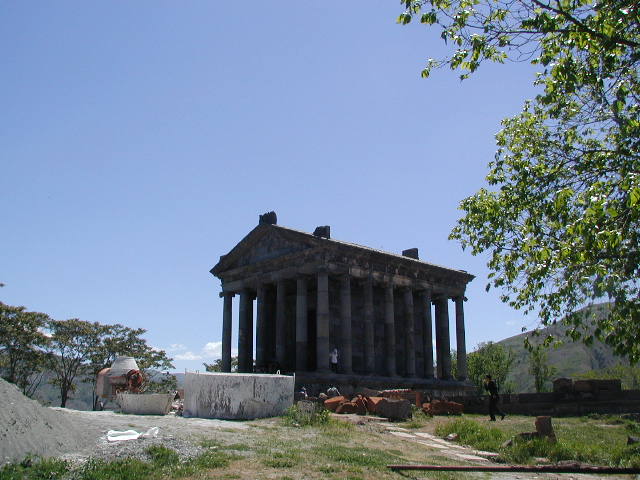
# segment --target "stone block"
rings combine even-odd
[[[366,415],[367,411],[367,404],[365,398],[361,396],[357,397],[351,401],[356,404],[357,408],[357,413],[361,415]]]
[[[364,387],[362,387],[356,389],[357,394],[359,394],[365,397],[380,397],[380,391]]]
[[[575,392],[582,393],[593,393],[593,385],[591,380],[576,380],[573,385],[574,389]]]
[[[464,405],[460,403],[453,402],[447,401],[435,400],[431,402],[423,404],[422,408],[425,413],[429,415],[461,415],[464,411]]]
[[[282,415],[293,404],[294,390],[294,377],[282,375],[232,373],[199,373],[187,372],[185,376],[185,382],[184,417],[191,417],[227,419],[249,419],[269,417]]]
[[[591,380],[592,384],[592,390],[600,392],[604,391],[611,392],[621,392],[621,379],[595,379]]]
[[[328,410],[333,411],[335,412],[339,405],[349,400],[346,397],[342,396],[338,396],[336,397],[330,398],[324,401],[324,405]]]
[[[562,394],[571,393],[573,390],[573,380],[570,378],[558,378],[553,381],[553,392],[558,394]]]
[[[519,403],[540,403],[553,402],[555,393],[520,393],[519,396]]]
[[[127,414],[150,415],[164,415],[168,413],[174,398],[174,394],[133,394],[126,392],[121,392],[116,395],[116,402],[120,405],[122,412]]]
[[[378,403],[376,409],[377,414],[390,420],[405,420],[411,417],[411,402],[404,399],[395,399],[383,398]]]
[[[537,416],[535,422],[536,432],[539,437],[545,437],[553,441],[557,440],[555,434],[552,424],[550,416]]]
[[[335,412],[335,413],[342,414],[353,414],[357,413],[358,408],[356,404],[352,402],[342,402],[337,408]]]
[[[382,400],[383,397],[365,397],[366,405],[368,412],[373,413],[377,413],[377,407],[378,403]]]
[[[324,407],[319,403],[317,401],[305,399],[297,402],[297,406],[300,412],[308,415],[312,415],[320,412]]]

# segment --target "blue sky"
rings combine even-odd
[[[466,310],[468,350],[480,342],[513,336],[534,321],[500,303],[498,291],[485,292],[486,258],[474,257],[446,238],[459,215],[458,202],[482,187],[501,118],[516,114],[532,94],[533,68],[525,63],[483,67],[472,79],[460,83],[455,72],[441,70],[425,81],[419,74],[426,59],[445,52],[437,31],[416,25],[398,26],[399,1],[370,0],[357,2],[223,2],[115,1],[3,2],[0,6],[0,109],[0,210],[3,226],[0,242],[0,301],[51,314],[55,319],[75,318],[147,328],[149,343],[169,352],[177,369],[197,369],[219,355],[222,310],[219,283],[208,270],[257,223],[258,214],[275,209],[280,224],[310,232],[318,225],[331,224],[332,237],[394,252],[417,246],[423,260],[466,270],[478,276],[468,288]]]

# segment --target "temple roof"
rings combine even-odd
[[[228,270],[238,267],[243,257],[251,256],[250,252],[254,250],[262,243],[269,243],[271,236],[276,236],[278,245],[269,251],[263,251],[252,259],[247,259],[245,263],[258,263],[265,260],[307,249],[324,247],[328,250],[339,248],[351,250],[356,255],[368,255],[388,259],[389,263],[401,263],[405,265],[438,270],[452,274],[458,277],[463,276],[467,282],[472,280],[474,276],[463,270],[454,269],[395,253],[385,251],[345,241],[322,237],[306,232],[274,224],[259,224],[250,232],[227,254],[220,257],[220,261],[211,269],[211,273],[218,276]]]

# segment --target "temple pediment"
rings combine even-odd
[[[294,238],[287,238],[287,235],[278,229],[267,226],[258,226],[238,244],[226,255],[222,257],[219,263],[212,269],[212,273],[217,273],[259,263],[279,257],[302,251],[311,247],[309,244],[302,239]]]

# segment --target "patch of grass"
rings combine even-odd
[[[109,480],[113,479],[124,480],[138,480],[150,478],[154,475],[155,469],[153,465],[147,462],[132,458],[107,462],[100,460],[90,460],[79,470],[79,478],[82,480]]]
[[[323,438],[327,438],[344,443],[350,440],[357,428],[351,423],[329,417],[328,422],[319,426],[319,430]]]
[[[299,427],[314,426],[323,425],[329,423],[330,416],[329,411],[321,407],[313,411],[302,410],[297,404],[290,407],[282,418],[285,424],[285,425]]]
[[[323,465],[318,468],[319,471],[323,473],[328,474],[334,473],[340,471],[340,470],[337,466],[329,464],[325,465]]]
[[[153,464],[158,467],[164,467],[174,465],[180,462],[178,453],[174,450],[168,448],[161,445],[152,445],[146,449],[147,454],[150,456]]]
[[[504,432],[497,428],[490,428],[482,425],[475,421],[462,417],[446,423],[438,425],[435,431],[437,435],[444,437],[452,433],[457,433],[459,436],[459,442],[466,445],[470,445],[479,449],[497,452],[502,444],[507,438]]]
[[[221,447],[228,450],[243,451],[251,451],[252,447],[246,444],[238,443],[234,444],[232,444]]]
[[[354,467],[365,467],[377,469],[385,468],[387,464],[397,462],[399,457],[388,452],[361,447],[352,447],[332,445],[323,445],[313,449],[314,453],[328,460],[344,465]]]
[[[412,409],[412,416],[410,420],[401,424],[402,427],[410,429],[418,429],[423,427],[433,418],[426,414],[420,409],[419,409],[414,406]]]
[[[627,446],[626,442],[629,422],[612,415],[591,415],[584,417],[554,419],[554,428],[558,441],[554,443],[544,439],[525,440],[514,435],[520,432],[534,430],[532,418],[514,419],[514,423],[502,422],[492,423],[491,428],[464,417],[440,425],[435,429],[438,435],[445,436],[450,433],[458,433],[460,443],[484,450],[498,452],[503,460],[513,463],[531,463],[535,457],[546,457],[552,462],[568,460],[603,466],[640,466],[640,447]],[[514,440],[510,447],[502,447],[502,443],[513,436]]]
[[[224,445],[220,442],[216,440],[212,439],[204,439],[199,442],[200,446],[204,448],[211,449],[219,448],[223,446]]]
[[[300,462],[300,458],[297,451],[291,451],[287,452],[276,452],[272,453],[270,458],[265,459],[261,460],[264,465],[272,468],[292,468]]]
[[[213,469],[227,467],[231,461],[240,459],[242,457],[218,450],[209,450],[192,459],[187,462],[199,469]]]
[[[0,479],[5,480],[44,480],[60,478],[69,471],[69,464],[63,460],[55,459],[41,459],[29,456],[19,463],[3,465],[0,469]]]

